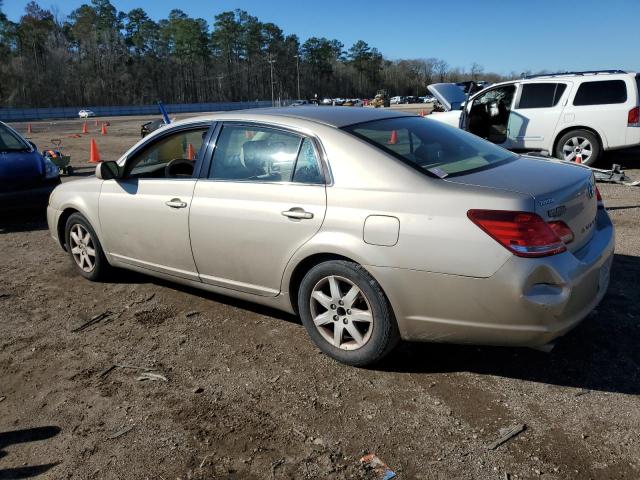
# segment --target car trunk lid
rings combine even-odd
[[[444,181],[454,183],[492,188],[531,195],[535,202],[535,212],[546,221],[562,221],[568,225],[574,234],[574,240],[567,245],[568,251],[576,251],[589,242],[595,232],[595,219],[597,211],[597,202],[593,175],[588,168],[555,160],[521,157],[517,160],[494,168],[458,176],[448,177]]]

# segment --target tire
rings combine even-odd
[[[303,324],[312,340],[325,354],[345,364],[362,367],[371,365],[380,361],[396,346],[400,338],[395,318],[391,307],[379,284],[361,265],[347,261],[327,261],[312,268],[303,278],[298,293],[298,307]]]
[[[581,155],[582,159],[581,163],[585,165],[592,166],[596,164],[601,157],[602,149],[600,142],[596,135],[590,131],[581,129],[576,129],[565,133],[557,142],[555,152],[555,157],[563,160],[572,161],[576,161],[577,154]]]
[[[74,213],[67,220],[65,227],[65,241],[69,255],[78,273],[85,278],[91,281],[98,281],[104,279],[107,275],[110,269],[109,265],[97,236],[91,225],[85,217],[78,213]]]

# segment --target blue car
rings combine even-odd
[[[25,139],[17,132],[2,122],[0,122],[0,211],[11,211],[34,208],[46,207],[50,193],[60,182],[58,167],[39,153],[35,145]]]

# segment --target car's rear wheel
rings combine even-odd
[[[109,266],[100,243],[95,232],[85,217],[78,213],[73,213],[67,220],[65,227],[65,240],[68,252],[79,274],[92,281],[97,281],[105,277],[109,270]]]
[[[366,270],[356,263],[345,261],[328,261],[315,266],[306,274],[301,283],[298,295],[298,303],[301,319],[311,339],[324,353],[341,362],[356,366],[365,366],[378,362],[393,349],[400,337],[391,307],[379,284]]]
[[[556,148],[555,156],[563,160],[581,163],[590,166],[594,165],[598,160],[601,154],[602,149],[599,141],[596,135],[589,131],[579,129],[570,131],[565,134],[558,140]]]

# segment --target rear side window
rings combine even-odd
[[[622,80],[609,80],[605,81],[599,81],[585,82],[580,85],[574,99],[573,105],[577,106],[611,104],[618,104],[626,102],[627,98],[627,94],[626,83]]]
[[[536,108],[546,108],[556,106],[566,89],[566,84],[560,83],[529,83],[523,85],[518,107],[519,109]]]
[[[291,133],[265,127],[225,125],[218,138],[213,160],[213,167],[209,174],[209,179],[257,182],[291,182],[309,184],[324,184],[324,179],[312,140]]]
[[[636,75],[637,93],[638,103],[640,103],[640,74],[638,74]]]

